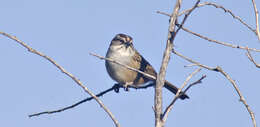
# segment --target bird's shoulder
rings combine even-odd
[[[136,64],[140,64],[138,65],[140,70],[147,73],[155,76],[156,74],[156,72],[149,62],[138,52],[136,51],[135,55],[132,57],[136,63]]]

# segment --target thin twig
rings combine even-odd
[[[207,2],[203,2],[205,3],[201,3],[197,5],[197,8],[202,7],[207,5],[212,6],[216,8],[220,8],[220,9],[224,10],[224,12],[228,13],[235,19],[236,19],[250,30],[256,34],[257,34],[256,30],[251,27],[246,23],[244,23],[246,22],[241,19],[243,18],[239,18],[241,17],[235,15],[231,10],[227,9],[220,5],[215,4],[217,3]],[[178,16],[180,16],[187,13],[193,9],[191,8],[189,9],[187,9],[181,12],[180,12]],[[157,12],[157,13],[167,16],[172,16],[169,14],[164,12],[158,11]]]
[[[176,31],[176,33],[175,36],[184,24],[188,17],[191,13],[198,5],[200,2],[200,0],[197,0],[197,1],[193,7],[186,13],[185,14],[185,15],[181,23]]]
[[[197,64],[191,64],[187,65],[184,65],[184,67],[187,67],[198,66]]]
[[[202,81],[205,77],[206,79],[206,75],[203,75],[200,79],[190,84],[183,92],[184,93],[185,93],[193,86],[197,84],[202,83]]]
[[[200,68],[197,69],[189,75],[183,83],[182,85],[178,90],[175,96],[172,101],[167,107],[164,112],[162,116],[162,120],[165,122],[167,120],[169,112],[170,112],[173,107],[173,106],[176,101],[180,96],[182,94],[180,94],[182,90],[187,84],[192,77],[202,69]],[[206,77],[204,75],[202,78],[201,77],[199,81],[196,82],[201,82],[202,79]],[[192,86],[188,87],[187,88],[184,92],[186,92],[186,91]],[[195,84],[194,82],[193,84]],[[182,93],[184,94],[186,93]]]
[[[171,17],[171,15],[165,12],[160,11],[156,11],[156,13],[160,14]]]
[[[260,64],[257,64],[253,58],[249,50],[250,49],[247,49],[247,53],[246,54],[250,61],[258,68],[260,68]]]
[[[227,78],[231,83],[236,91],[240,98],[239,100],[243,103],[247,110],[250,115],[251,118],[253,123],[254,127],[256,127],[256,123],[254,114],[250,107],[247,103],[245,99],[242,95],[242,94],[238,88],[238,87],[235,81],[225,72],[224,71],[221,67],[218,66],[217,68],[218,72],[219,72]]]
[[[197,8],[202,7],[206,5],[212,6],[216,8],[220,8],[221,9],[225,11],[223,12],[229,13],[233,18],[238,20],[238,21],[244,25],[250,30],[256,34],[256,30],[255,30],[246,23],[238,16],[235,15],[231,10],[227,9],[224,7],[215,3],[211,2],[203,2],[205,3],[198,4]],[[179,12],[179,16],[185,14],[191,10],[192,8],[188,9],[187,9],[183,11],[180,13]]]
[[[58,65],[53,59],[38,51],[32,48],[25,43],[14,36],[8,34],[3,32],[0,32],[3,36],[7,37],[15,41],[19,44],[24,47],[30,52],[34,54],[38,55],[42,57],[53,64],[56,67],[63,73],[72,79],[77,84],[86,92],[95,99],[100,106],[104,109],[113,121],[116,126],[119,127],[120,127],[119,123],[118,122],[115,118],[111,111],[103,104],[101,100],[100,100],[85,86],[84,86],[82,82],[73,75],[65,70],[62,66]]]
[[[46,111],[33,114],[29,115],[29,117],[37,116],[45,114],[51,114],[65,111],[66,110],[74,108],[77,106],[86,102],[94,99],[93,97],[90,97],[86,98],[78,102],[66,107],[59,109],[50,111]],[[101,92],[95,96],[100,97],[104,95],[109,92],[114,90],[115,92],[119,92],[119,88],[124,88],[124,86],[117,84],[114,85],[114,86],[106,90]],[[128,88],[141,89],[146,89],[146,88],[154,86],[154,84],[146,84],[148,85],[141,86],[137,86],[129,85]]]
[[[212,39],[209,38],[200,34],[193,32],[192,31],[187,29],[188,28],[181,27],[181,29],[183,29],[185,31],[194,35],[210,42],[212,42],[222,45],[233,48],[246,50],[247,48],[246,46],[243,46],[235,45],[221,41],[219,41]],[[252,48],[248,48],[250,50],[251,51],[260,52],[260,50],[258,49]]]
[[[177,55],[186,60],[198,66],[208,69],[208,70],[217,71],[216,68],[210,67],[206,65],[204,65],[189,58],[181,54],[174,50],[172,52]]]
[[[259,18],[258,11],[256,5],[255,0],[252,0],[252,3],[254,7],[255,16],[256,24],[256,35],[258,36],[258,40],[260,40],[260,36],[259,27]]]
[[[60,109],[51,111],[46,111],[33,114],[29,115],[29,117],[37,116],[45,114],[51,114],[65,111],[66,110],[71,109],[83,103],[91,100],[95,98],[93,97],[89,97],[85,99],[78,102],[74,104]],[[104,91],[99,93],[100,94],[98,94],[94,96],[98,97],[102,96],[108,92],[109,92],[115,89],[114,86]]]
[[[115,59],[107,58],[106,58],[97,54],[93,53],[88,53],[91,55],[100,58],[98,59],[107,60],[111,62],[115,63],[128,69],[139,73],[144,75],[145,77],[150,78],[156,80],[156,77],[154,76],[139,70],[131,67],[127,65],[126,65],[114,60]]]

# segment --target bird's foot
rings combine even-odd
[[[129,91],[129,86],[133,84],[133,82],[126,82],[126,83],[122,85],[125,91]]]
[[[118,84],[114,84],[113,88],[116,93],[119,93],[120,85],[121,84],[116,83]]]

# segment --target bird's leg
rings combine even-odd
[[[125,91],[129,91],[128,86],[133,84],[133,82],[126,82],[126,83],[121,85],[124,87]]]

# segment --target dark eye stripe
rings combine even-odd
[[[111,41],[121,41],[119,42],[124,43],[125,41],[123,39],[119,38],[115,38]]]

